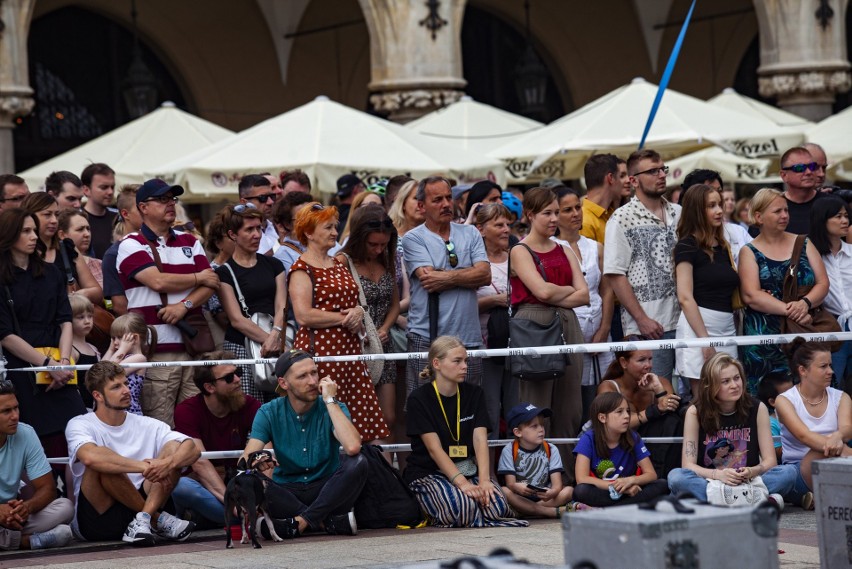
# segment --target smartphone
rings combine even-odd
[[[528,483],[527,486],[529,488],[536,492],[546,492],[548,488],[544,488],[531,484]]]

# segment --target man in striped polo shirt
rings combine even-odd
[[[152,361],[187,361],[191,359],[185,350],[180,331],[175,325],[191,311],[201,311],[201,305],[209,299],[218,287],[219,280],[209,263],[202,246],[192,234],[173,230],[172,225],[175,219],[175,205],[184,189],[176,185],[170,185],[159,179],[152,179],[145,182],[136,193],[136,203],[143,222],[140,231],[126,236],[119,247],[117,261],[118,271],[126,292],[129,312],[139,313],[157,332],[157,344]],[[193,382],[191,367],[168,366],[148,369],[142,396],[142,408],[145,415],[156,418],[173,426],[173,411],[177,403],[199,392]],[[152,253],[151,246],[156,246],[162,266],[162,271],[158,268]],[[167,305],[163,306],[161,294],[167,295]]]

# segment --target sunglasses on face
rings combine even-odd
[[[20,202],[24,200],[26,196],[27,195],[16,196],[18,197],[0,199],[0,203],[11,202]]]
[[[670,168],[667,166],[661,166],[663,167],[658,167],[639,172],[633,175],[638,176],[646,174],[656,177],[662,172],[664,175],[668,175]]]
[[[451,241],[446,241],[445,243],[448,254],[448,258],[450,266],[454,269],[458,264],[458,257],[455,251],[455,244]]]
[[[806,163],[800,163],[789,166],[780,168],[785,171],[791,171],[798,174],[804,173],[807,170],[813,172],[819,169],[820,165],[816,162]]]
[[[276,194],[272,193],[263,194],[247,198],[245,199],[256,200],[261,203],[266,203],[271,200],[275,201],[274,200]]]
[[[177,203],[180,199],[176,196],[163,195],[165,196],[160,196],[154,197],[144,200],[145,203],[155,202],[164,205],[171,203]]]
[[[244,204],[240,204],[233,207],[233,212],[240,214],[244,213],[247,211],[257,210],[257,207],[253,204],[248,203]]]
[[[217,381],[223,381],[227,384],[232,384],[238,377],[237,372],[235,371],[214,379]]]

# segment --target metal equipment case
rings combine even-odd
[[[820,566],[827,569],[852,569],[852,458],[846,457],[814,461],[812,465],[818,538],[819,544]]]
[[[656,506],[650,505],[648,510],[636,505],[619,506],[567,514],[563,517],[565,560],[567,566],[602,569],[653,568],[678,569],[723,567],[778,568],[778,508],[767,503],[754,508],[731,508],[711,506],[691,500],[675,504],[681,509],[692,509],[692,513],[677,512],[671,501],[661,500]]]

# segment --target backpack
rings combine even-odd
[[[512,453],[513,463],[516,470],[518,469],[519,463],[518,452],[519,454],[519,441],[516,437],[512,444]],[[551,451],[550,446],[547,441],[543,441],[542,445],[546,455],[547,459],[549,460],[551,455]]]
[[[418,502],[398,471],[385,460],[379,447],[364,443],[361,452],[367,460],[368,470],[366,483],[354,506],[355,517],[359,528],[394,528],[398,526],[416,527],[425,520]]]

